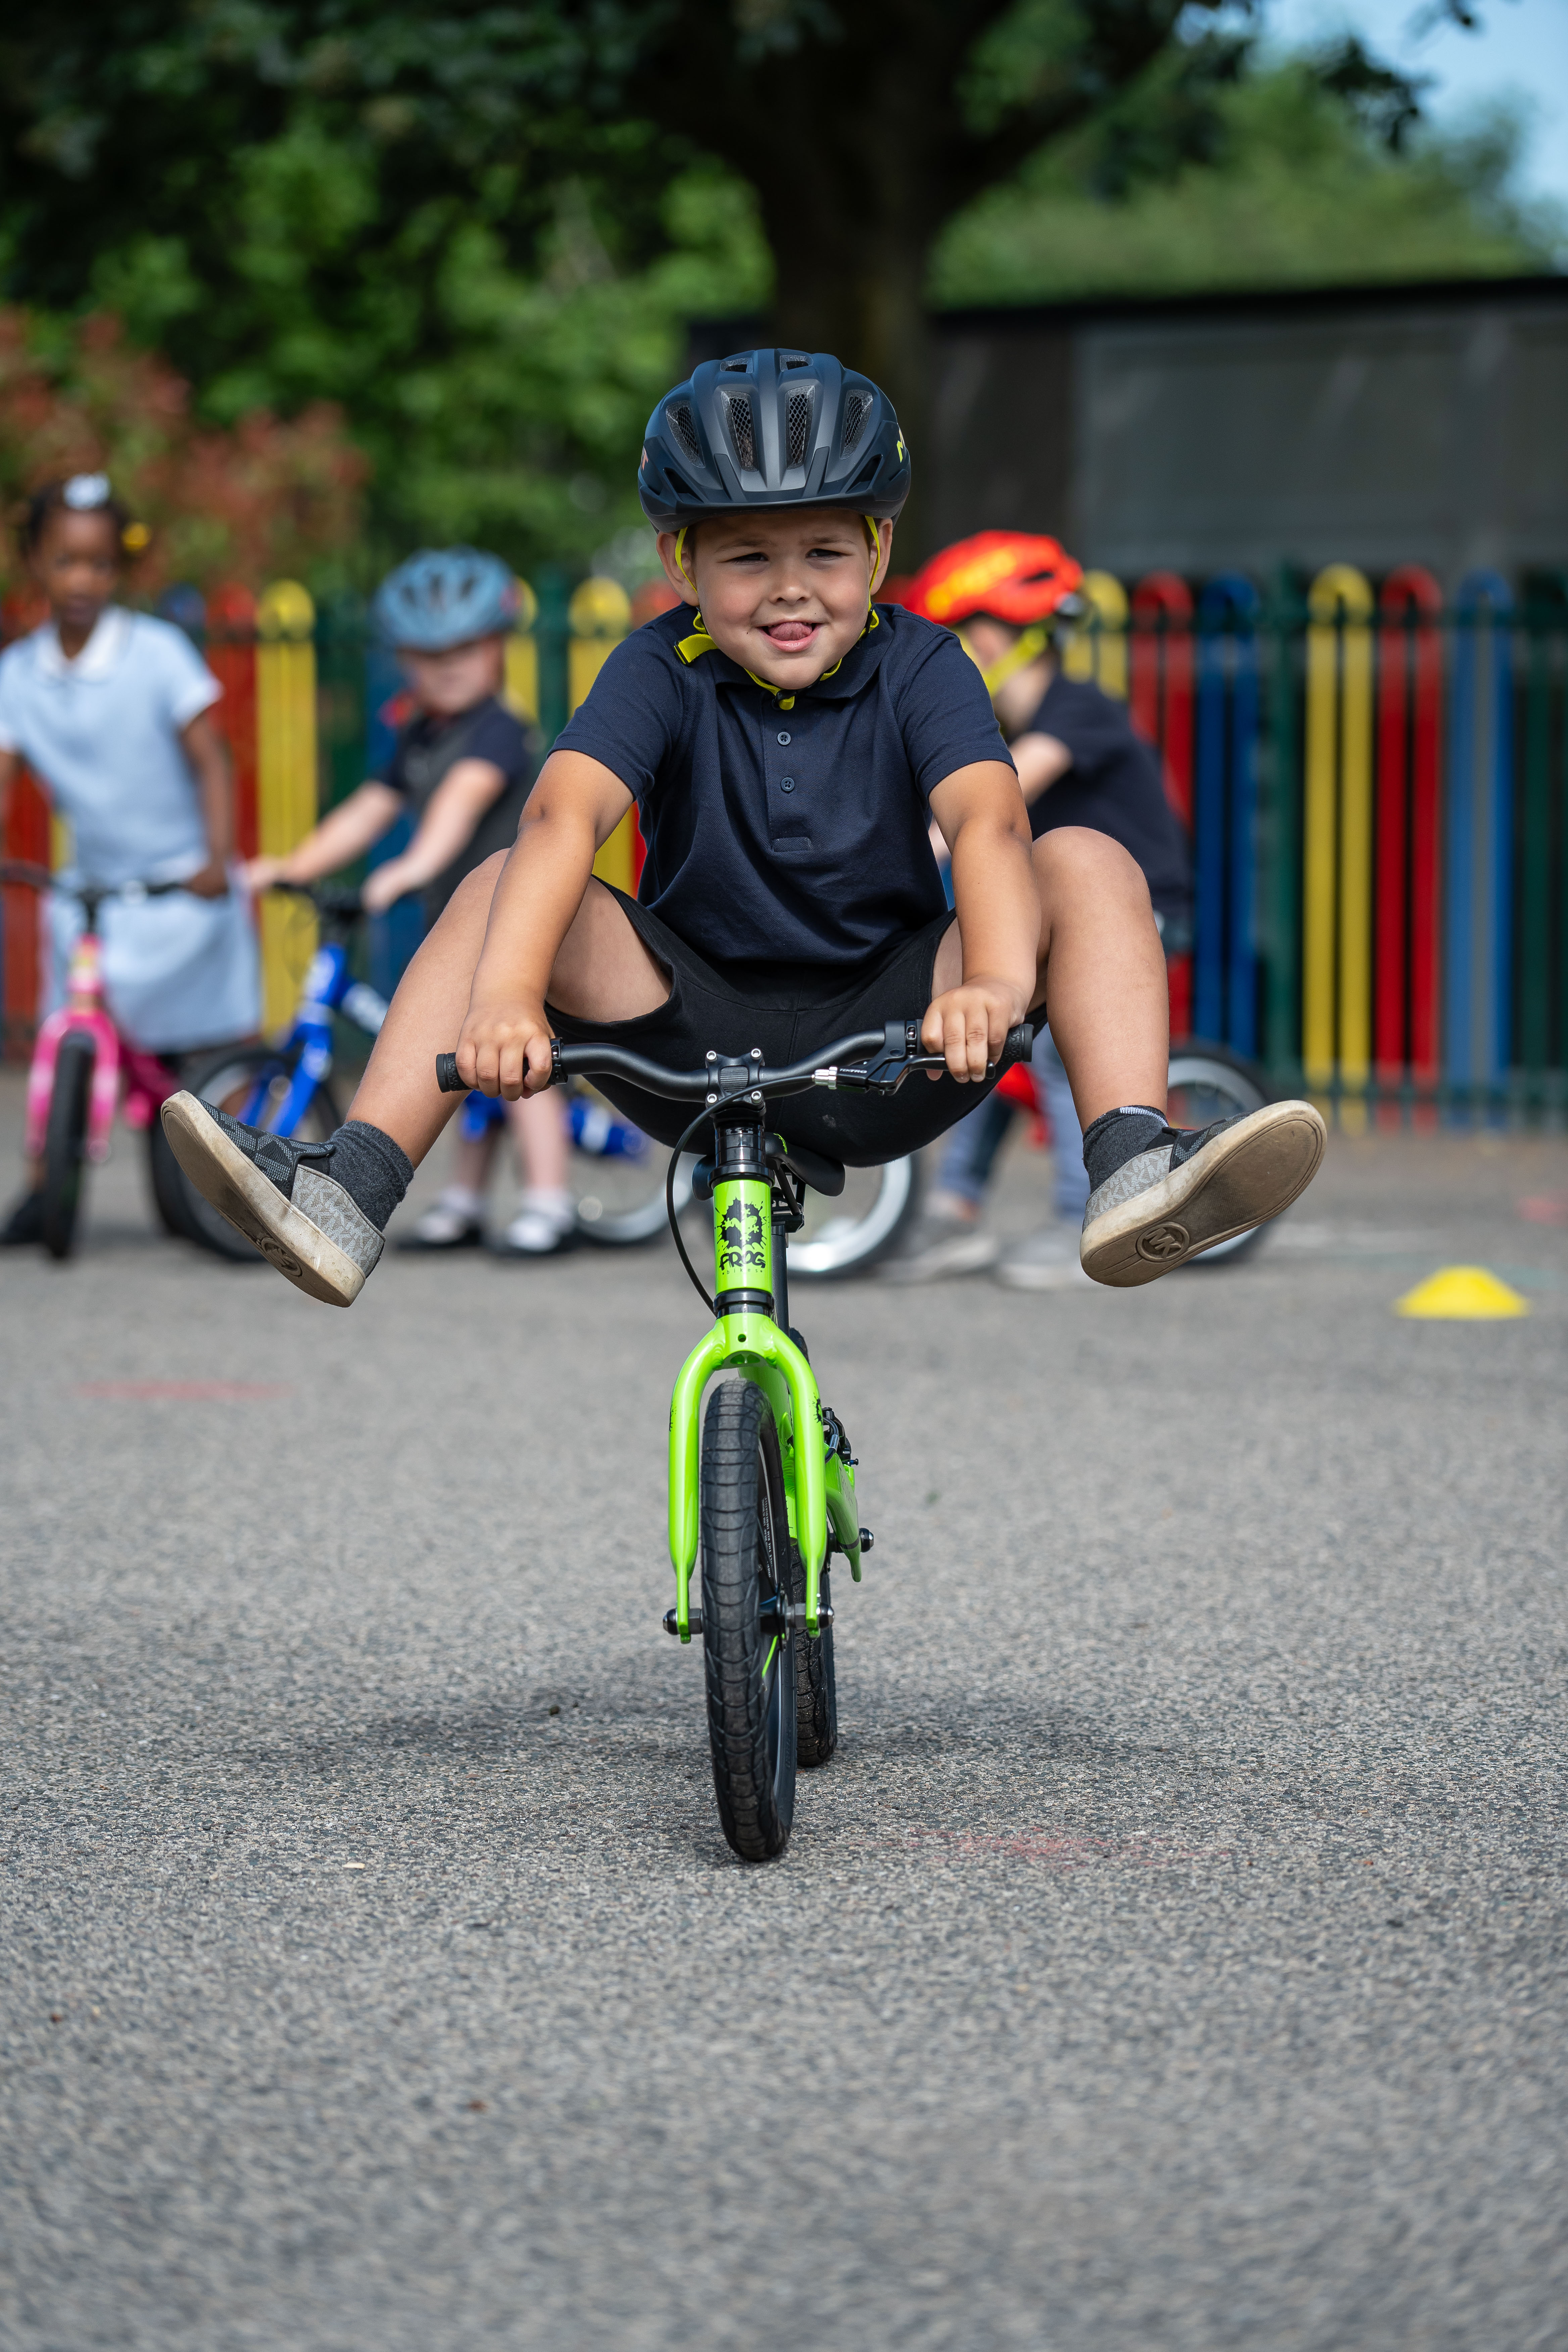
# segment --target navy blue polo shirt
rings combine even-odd
[[[952,634],[899,607],[882,605],[834,672],[792,696],[759,685],[744,668],[696,635],[696,615],[685,606],[644,624],[610,654],[586,698],[556,741],[606,765],[635,796],[647,854],[637,897],[708,961],[849,971],[942,913],[947,902],[929,838],[928,794],[956,770],[984,760],[1011,764],[979,672]]]

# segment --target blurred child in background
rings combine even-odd
[[[93,472],[45,485],[29,499],[21,535],[30,573],[49,604],[49,618],[0,655],[0,832],[16,767],[25,759],[71,832],[72,852],[60,881],[113,886],[177,881],[184,887],[166,895],[107,898],[99,920],[107,1006],[131,1045],[165,1057],[255,1034],[260,1019],[256,937],[242,894],[230,888],[236,827],[229,753],[209,714],[223,690],[180,627],[113,602],[128,559],[148,538],[115,498],[107,476]],[[81,907],[63,892],[49,898],[45,1011],[63,1002],[70,951],[83,924]],[[41,1171],[35,1168],[0,1234],[6,1245],[42,1239]]]
[[[334,809],[285,857],[257,857],[245,870],[250,889],[320,879],[360,857],[406,814],[414,828],[408,847],[373,869],[363,888],[363,905],[374,914],[417,890],[428,932],[460,881],[495,851],[510,849],[534,776],[535,758],[525,727],[502,700],[505,645],[516,611],[516,583],[500,560],[466,547],[416,554],[387,577],[375,600],[375,619],[396,650],[415,707],[382,767]],[[570,1244],[575,1234],[574,1204],[567,1184],[568,1141],[562,1097],[547,1093],[504,1106],[525,1183],[516,1213],[496,1246],[527,1258],[553,1255]],[[484,1201],[502,1130],[487,1098],[476,1097],[460,1120],[452,1180],[415,1223],[410,1245],[437,1250],[476,1244],[484,1237]]]
[[[1122,844],[1143,871],[1167,956],[1190,945],[1192,902],[1190,848],[1184,827],[1164,793],[1158,756],[1132,729],[1124,705],[1094,685],[1063,676],[1054,651],[1055,630],[1079,614],[1082,568],[1048,536],[987,530],[959,542],[932,558],[910,582],[906,602],[922,616],[953,629],[983,673],[1016,769],[1035,839],[1063,824],[1098,830]],[[1089,1195],[1081,1129],[1061,1058],[1046,1026],[1037,1035],[1032,1072],[1051,1126],[1057,1220],[1003,1255],[980,1217],[997,1153],[1015,1115],[1015,1105],[995,1094],[951,1131],[924,1215],[888,1272],[900,1280],[924,1280],[994,1266],[998,1279],[1016,1288],[1047,1288],[1087,1282],[1079,1261],[1078,1232]]]

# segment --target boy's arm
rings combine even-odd
[[[1031,866],[1029,824],[1016,773],[1005,762],[986,761],[956,771],[931,792],[930,805],[951,854],[954,903],[963,950],[963,982],[935,996],[922,1021],[921,1040],[927,1052],[943,1051],[952,1076],[961,1080],[984,1078],[987,1060],[996,1059],[1009,1029],[1024,1019],[1037,994],[1042,916]]]
[[[518,839],[500,874],[458,1049],[458,1070],[466,1085],[515,1099],[523,1092],[536,1093],[549,1083],[552,1034],[543,1006],[556,957],[584,900],[595,856],[632,804],[633,794],[610,768],[583,753],[560,749],[547,758],[522,813]]]
[[[491,761],[471,758],[457,761],[433,793],[416,835],[406,849],[374,870],[364,884],[363,903],[371,912],[380,912],[403,895],[422,887],[445,871],[469,844],[483,817],[506,786],[504,771]]]
[[[235,818],[232,767],[226,744],[205,709],[192,719],[180,731],[180,741],[195,778],[208,849],[207,864],[186,880],[184,887],[201,897],[220,898],[230,888],[228,868],[235,846]]]
[[[261,855],[247,863],[242,877],[251,893],[259,893],[278,882],[306,883],[321,878],[347,866],[374,845],[394,824],[404,809],[403,797],[386,783],[368,780],[330,812],[294,848],[283,856]]]

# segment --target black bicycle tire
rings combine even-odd
[[[96,1044],[89,1032],[68,1030],[58,1049],[46,1128],[41,1192],[41,1236],[48,1255],[63,1262],[73,1251],[79,1215],[90,1093],[96,1062]]]
[[[797,1743],[797,1762],[802,1769],[816,1769],[830,1761],[837,1744],[837,1693],[832,1624],[827,1622],[814,1640],[807,1637],[803,1624],[795,1633]],[[791,1601],[803,1606],[806,1596],[805,1570],[797,1545],[791,1544]],[[831,1608],[830,1577],[826,1562],[820,1579],[819,1607]]]
[[[789,1599],[792,1553],[778,1436],[765,1396],[754,1384],[736,1380],[717,1386],[705,1413],[700,1478],[702,1632],[709,1729],[718,1811],[725,1840],[741,1859],[755,1863],[776,1858],[786,1847],[794,1815],[797,1736],[794,1639],[787,1633],[777,1643],[766,1682],[763,1671],[770,1640],[761,1612],[763,1596]]]
[[[178,1170],[186,1234],[197,1245],[230,1264],[247,1266],[267,1265],[267,1258],[200,1193],[183,1170]],[[218,1049],[193,1066],[184,1080],[185,1089],[203,1100],[215,1099],[217,1081],[228,1071],[247,1070],[253,1085],[266,1071],[288,1074],[291,1066],[285,1056],[264,1045]],[[324,1139],[342,1121],[328,1087],[318,1085],[311,1097],[306,1118],[321,1131],[315,1139]]]
[[[1168,1091],[1182,1082],[1184,1065],[1195,1072],[1205,1068],[1229,1080],[1235,1109],[1246,1112],[1263,1108],[1276,1097],[1263,1072],[1254,1064],[1227,1046],[1202,1039],[1189,1039],[1171,1047],[1168,1066]],[[1250,1256],[1266,1239],[1269,1227],[1265,1223],[1230,1239],[1188,1261],[1190,1268],[1215,1270]]]
[[[170,1145],[160,1117],[155,1113],[147,1129],[148,1172],[154,1210],[160,1224],[170,1237],[185,1241],[195,1239],[186,1211],[185,1188],[183,1174]]]
[[[814,1244],[793,1243],[789,1250],[789,1272],[792,1282],[837,1281],[868,1273],[897,1250],[900,1239],[919,1213],[923,1189],[922,1163],[919,1155],[883,1164],[883,1190],[896,1174],[908,1185],[893,1216],[882,1219],[877,1213],[883,1192],[879,1191],[877,1204],[831,1252],[831,1263],[813,1262]],[[857,1233],[871,1235],[857,1248]]]

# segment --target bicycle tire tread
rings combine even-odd
[[[773,1549],[784,1566],[788,1523],[781,1529],[782,1468],[771,1417],[762,1393],[748,1383],[733,1381],[716,1389],[705,1419],[700,1497],[705,1685],[716,1799],[726,1840],[743,1860],[773,1859],[786,1845],[793,1816],[795,1708],[793,1688],[781,1710],[781,1736],[789,1745],[776,1777],[769,1766],[768,1714],[761,1683],[757,1564],[759,1479],[773,1505]],[[774,1667],[793,1683],[794,1654],[786,1643]]]

